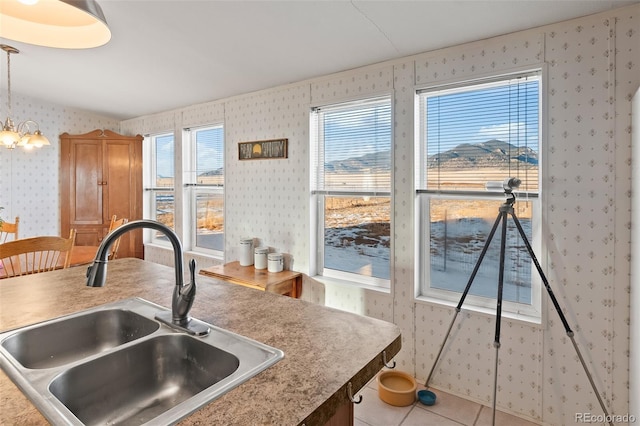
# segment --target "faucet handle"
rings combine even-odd
[[[196,289],[195,275],[196,263],[195,259],[191,259],[189,263],[190,277],[190,282],[181,289],[180,295],[184,302],[186,306],[186,315],[190,309],[195,297]]]
[[[190,277],[190,282],[194,284],[195,286],[195,275],[196,263],[195,259],[191,259],[189,263]]]
[[[191,281],[187,284],[182,286],[176,286],[174,290],[172,308],[174,321],[181,323],[188,321],[188,314],[195,298],[196,291],[195,274],[196,263],[193,259],[189,262],[190,276]]]

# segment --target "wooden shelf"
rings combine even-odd
[[[241,266],[237,260],[226,264],[201,269],[199,273],[202,275],[260,290],[289,296],[295,298],[299,298],[302,287],[302,273],[294,271],[270,272],[266,269],[255,269],[254,265],[248,266]]]

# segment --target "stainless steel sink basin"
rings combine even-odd
[[[282,351],[212,325],[208,336],[197,337],[178,332],[154,320],[155,313],[168,310],[145,300],[136,298],[97,307],[91,310],[0,334],[0,366],[52,424],[122,424],[131,425],[154,424],[172,424],[279,361],[284,355]],[[88,336],[95,333],[96,344],[71,344],[63,348],[61,341],[74,336],[69,329],[81,330]],[[113,337],[120,328],[130,330],[123,334],[136,336],[126,340]],[[53,357],[65,361],[47,362],[41,354],[62,353]],[[39,338],[45,338],[42,346],[55,347],[53,351],[32,346]],[[104,325],[84,328],[79,325],[90,319]]]
[[[1,346],[23,366],[30,369],[50,368],[60,366],[107,350],[155,332],[159,327],[159,323],[127,310],[117,309],[109,309],[89,313],[82,315],[62,318],[62,319],[22,330],[3,340]]]
[[[186,335],[165,335],[151,339],[71,368],[53,380],[49,388],[52,394],[59,400],[84,423],[88,425],[127,423],[141,424],[153,419],[177,404],[190,398],[232,374],[239,367],[239,359],[234,355]]]

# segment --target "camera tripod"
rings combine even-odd
[[[460,299],[447,332],[425,383],[425,388],[428,386],[458,314],[470,289],[500,222],[502,222],[500,249],[496,313],[495,337],[493,345],[496,351],[495,357],[492,416],[492,424],[495,425],[498,368],[502,303],[507,225],[507,215],[511,216],[546,289],[549,296],[572,343],[588,379],[609,424],[613,426],[610,416],[593,380],[574,338],[574,333],[571,329],[564,315],[521,225],[514,212],[513,206],[517,198],[512,190],[520,185],[520,180],[515,178],[506,178],[503,183],[498,182],[508,198],[499,208],[499,213],[491,230]],[[492,182],[487,184],[487,189],[496,184]]]

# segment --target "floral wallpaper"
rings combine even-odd
[[[3,219],[13,222],[16,216],[20,216],[19,237],[24,238],[41,235],[60,235],[60,215],[59,166],[60,148],[59,135],[65,132],[73,134],[82,134],[98,129],[119,130],[119,121],[86,112],[44,102],[17,94],[12,94],[12,113],[14,121],[34,120],[38,123],[42,132],[49,140],[51,145],[39,149],[27,150],[20,148],[10,150],[0,146],[0,206],[5,207],[0,213]],[[2,102],[1,116],[6,118],[5,102]]]
[[[308,274],[311,268],[309,185],[309,111],[312,106],[391,92],[394,105],[392,264],[391,291],[377,291],[348,285],[321,283],[308,276],[304,279],[302,299],[394,322],[402,329],[402,349],[396,358],[398,368],[425,381],[454,312],[452,307],[416,298],[413,172],[414,162],[414,97],[416,88],[531,68],[542,68],[544,85],[542,175],[542,252],[537,254],[610,414],[625,415],[629,410],[629,369],[631,181],[631,98],[640,83],[640,4],[608,12],[391,61],[255,93],[130,120],[119,124],[121,133],[149,133],[186,127],[222,118],[225,124],[226,156],[226,260],[236,259],[239,238],[249,235],[289,255],[289,267]],[[499,366],[497,408],[544,425],[573,424],[577,413],[602,413],[568,336],[546,294],[542,294],[543,312],[541,325],[503,317]],[[431,381],[434,387],[491,406],[495,356],[494,315],[462,310]],[[7,217],[45,201],[56,202],[56,149],[28,158],[29,153],[0,152],[1,205],[8,204]],[[286,160],[238,161],[237,142],[274,138],[289,138],[289,156]],[[77,132],[115,125],[100,118],[51,107],[49,111],[61,119],[60,130]],[[169,251],[147,246],[146,259],[169,264],[174,260]],[[58,217],[31,218],[38,231],[58,229]],[[14,109],[17,117],[22,115],[25,105]],[[204,265],[220,262],[202,257]],[[20,186],[7,195],[7,186]],[[16,196],[34,191],[38,196]],[[37,115],[39,121],[54,121]]]
[[[629,262],[630,150],[630,98],[638,86],[639,33],[636,7],[598,15],[427,54],[416,60],[417,83],[444,81],[514,67],[543,66],[546,97],[546,150],[542,153],[543,233],[544,250],[541,256],[553,291],[557,297],[610,414],[628,413]],[[543,323],[539,326],[507,320],[503,332],[498,381],[498,406],[527,418],[547,424],[566,424],[575,422],[575,413],[601,413],[601,409],[564,328],[547,295],[543,290]],[[465,314],[436,371],[433,384],[487,404],[492,402],[494,352],[492,345],[493,318],[477,314]],[[419,303],[416,307],[416,353],[425,353],[424,360],[416,362],[416,375],[426,377],[446,330],[452,310]]]

